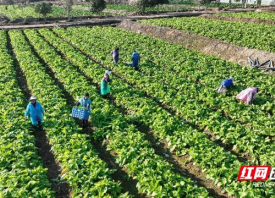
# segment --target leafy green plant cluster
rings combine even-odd
[[[275,20],[275,13],[269,12],[240,12],[238,13],[224,13],[214,14],[217,16],[225,16],[241,18],[250,18],[266,20]]]
[[[62,169],[62,179],[66,179],[68,183],[72,188],[73,196],[90,197],[96,196],[101,197],[115,197],[120,195],[121,188],[119,184],[113,181],[110,176],[114,171],[107,168],[107,164],[99,158],[97,153],[91,144],[88,135],[83,134],[73,119],[69,116],[71,112],[71,108],[66,105],[66,101],[61,91],[49,75],[46,74],[45,69],[33,52],[24,37],[21,31],[9,31],[10,40],[20,66],[26,76],[28,85],[33,94],[38,97],[39,100],[43,105],[46,110],[45,121],[45,125],[44,126],[47,132],[47,136],[51,145],[57,161],[59,162]],[[11,97],[10,101],[13,101]]]
[[[91,12],[95,12],[97,13],[102,11],[106,8],[106,4],[105,0],[90,0],[91,4]]]
[[[174,2],[176,3],[165,4],[159,5],[157,8],[156,6],[152,7],[146,7],[145,11],[181,11],[197,9],[198,3],[193,2],[187,3],[178,3]],[[130,12],[135,12],[139,11],[138,6],[134,5],[120,4],[107,4],[106,7],[107,9],[122,10],[126,10]],[[229,6],[229,4],[225,3],[219,3],[221,4],[215,3],[200,3],[200,6],[205,7],[213,7],[228,8]],[[243,7],[243,5],[241,4],[232,4],[231,7]],[[88,7],[88,5],[87,5],[83,5],[81,6]]]
[[[23,115],[24,115],[25,104],[24,97],[16,81],[16,73],[14,69],[13,60],[7,49],[7,43],[6,32],[0,30],[0,77],[1,75],[0,84],[0,144],[0,197],[53,197],[53,193],[50,189],[50,184],[46,175],[47,170],[43,168],[42,160],[38,156],[35,144],[35,138],[30,129]]]
[[[146,12],[153,11],[181,11],[190,10],[190,8],[186,6],[181,6],[183,5],[174,6],[160,5],[157,7],[146,7],[145,10]],[[122,10],[126,10],[130,12],[138,12],[139,10],[138,6],[134,5],[116,4],[107,4],[106,7],[107,9]]]
[[[63,83],[65,88],[75,99],[85,92],[89,92],[92,102],[92,123],[97,128],[93,135],[98,139],[104,139],[108,142],[107,149],[114,151],[117,163],[124,168],[131,177],[133,176],[138,182],[137,187],[140,192],[149,196],[164,197],[166,196],[171,197],[206,197],[208,193],[205,189],[197,187],[191,180],[173,172],[170,164],[164,161],[162,157],[158,156],[145,138],[145,134],[138,131],[122,114],[118,112],[117,108],[101,98],[96,87],[91,84],[74,66],[60,56],[51,45],[44,41],[37,31],[33,30],[25,30],[25,33],[36,50],[41,57],[55,73],[57,78]],[[81,69],[94,63],[82,56],[78,57],[79,54],[75,53],[63,40],[57,39],[51,31],[47,29],[42,29],[38,31],[51,43],[56,46],[65,53],[70,61],[80,63],[77,65],[82,65]],[[92,71],[100,81],[104,73],[105,69],[97,70],[90,67],[90,71]],[[68,75],[69,71],[72,75]]]
[[[249,23],[229,21],[217,20],[207,19],[199,17],[185,17],[183,18],[161,19],[157,19],[143,20],[140,22],[146,23],[163,26],[165,26],[188,32],[191,32],[210,37],[210,38],[219,39],[227,42],[231,42],[237,45],[271,52],[275,52],[275,45],[273,45],[273,41],[275,37],[275,26],[271,25]]]
[[[139,72],[132,71],[122,66],[116,67],[112,69],[117,72],[131,82],[136,84],[141,88],[146,86],[147,92],[168,103],[169,101],[177,107],[180,113],[190,117],[196,123],[197,122],[208,127],[216,133],[218,139],[235,144],[238,149],[244,152],[249,152],[253,158],[251,160],[253,164],[258,163],[257,158],[261,158],[261,164],[273,164],[274,158],[270,158],[274,149],[270,140],[266,139],[243,127],[227,120],[220,116],[220,110],[216,113],[212,113],[212,121],[208,121],[210,115],[207,115],[206,108],[200,105],[195,97],[189,100],[185,95],[189,90],[189,86],[182,96],[170,90],[174,90],[168,86],[159,86],[160,82],[166,80],[168,71],[164,71],[160,68],[149,68],[153,65],[147,65],[143,62],[145,77],[142,77]],[[62,29],[54,29],[54,31],[68,40],[103,63],[111,66],[111,61],[106,60],[106,53],[110,51],[112,46],[121,46],[121,49],[128,50],[131,48],[136,48],[148,56],[150,60],[162,60],[160,56],[166,55],[165,51],[157,55],[149,52],[153,51],[157,54],[158,49],[165,50],[169,47],[169,52],[177,49],[181,57],[185,53],[186,57],[193,55],[200,60],[192,60],[196,63],[208,61],[213,61],[213,63],[219,63],[222,68],[226,62],[210,57],[208,57],[185,50],[173,45],[168,44],[158,40],[136,35],[112,28],[93,29],[85,28],[78,29],[70,28],[66,31]],[[182,132],[174,132],[178,129],[185,131],[184,135],[189,137],[187,130],[191,133],[199,136],[203,142],[197,142],[201,148],[201,151],[197,150],[194,151],[194,145],[191,146],[193,159],[205,170],[210,168],[204,163],[200,163],[203,157],[195,157],[203,150],[204,154],[208,156],[207,151],[215,153],[216,157],[220,159],[223,157],[217,157],[219,152],[213,150],[211,142],[204,136],[195,130],[187,129],[183,126],[176,123],[181,122],[173,117],[166,117],[168,112],[159,110],[156,104],[140,97],[144,94],[132,89],[128,86],[123,87],[123,82],[116,78],[113,83],[117,82],[114,89],[119,89],[118,93],[115,91],[111,92],[116,96],[118,102],[135,112],[134,115],[153,128],[160,137],[165,139],[180,153],[185,153],[189,151],[184,147],[190,144],[190,139],[186,140],[182,137]],[[83,69],[87,75],[95,76],[92,72],[101,73],[95,70],[95,65],[89,69],[84,70],[89,66],[82,66],[81,55],[75,51],[77,54],[71,61]],[[208,172],[211,178],[218,182],[214,169],[222,164],[213,164]],[[222,183],[218,185],[225,185],[236,180],[233,172],[232,175],[226,175]],[[174,61],[174,67],[176,62],[172,57],[167,57],[165,66],[169,65]],[[223,165],[225,169],[234,169],[226,163]],[[226,188],[227,192],[235,194],[230,188]],[[232,160],[232,156],[228,156],[224,159]],[[190,72],[194,72],[194,68],[190,66]],[[73,51],[67,57],[73,57]],[[200,112],[196,105],[204,110]],[[122,60],[126,61],[124,52]],[[55,40],[57,47],[60,41]],[[190,93],[198,94],[191,89]],[[164,120],[170,120],[166,125]],[[156,74],[161,69],[162,73]],[[255,143],[258,137],[260,141]],[[139,116],[141,111],[143,116]],[[122,90],[128,90],[122,93]],[[67,53],[65,49],[63,53]],[[235,64],[234,67],[239,68]],[[172,99],[176,96],[176,100]],[[271,193],[273,189],[269,189]],[[248,194],[240,194],[240,196]],[[160,76],[164,77],[161,80]],[[138,99],[138,102],[133,102]],[[157,82],[157,75],[159,77]],[[261,193],[268,193],[267,191]],[[171,62],[168,61],[171,58]],[[220,152],[223,152],[221,148]]]
[[[42,15],[45,19],[46,17],[52,10],[52,5],[50,4],[48,4],[44,2],[43,3],[37,4],[35,7],[35,12]]]
[[[13,6],[11,5],[7,6],[7,9],[3,6],[0,5],[0,13],[4,15],[10,19],[25,18],[31,17],[34,18],[41,18],[44,16],[40,14],[36,12],[35,11],[35,7],[33,6],[25,6],[23,7],[23,11],[17,6]],[[61,7],[52,6],[52,9],[51,12],[46,16],[51,17],[67,17],[67,10]],[[88,16],[95,15],[89,11],[77,9],[73,9],[71,15],[75,17],[80,16]]]

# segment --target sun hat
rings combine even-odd
[[[32,100],[36,100],[38,99],[34,96],[31,96],[29,100],[32,101]]]

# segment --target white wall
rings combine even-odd
[[[275,0],[262,0],[261,3],[261,5],[267,6],[270,5],[275,5]]]
[[[238,1],[232,0],[231,2],[235,4],[241,4],[242,2],[242,0]],[[254,4],[254,1],[256,0],[247,0],[247,4]],[[229,3],[229,0],[220,0],[221,3]],[[269,1],[271,0],[267,0],[265,1]],[[275,1],[275,0],[272,0],[274,1]]]

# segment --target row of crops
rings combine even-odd
[[[7,6],[1,5],[0,8],[0,14],[2,14],[8,18],[10,19],[25,18],[31,17],[34,18],[42,18],[43,16],[35,12],[35,7],[33,6],[25,6],[11,5]],[[47,16],[49,17],[65,17],[68,15],[66,9],[62,7],[53,6],[52,8],[52,12]],[[90,11],[77,9],[72,9],[72,13],[70,14],[74,17],[83,16],[89,16],[96,15],[95,13],[91,13]],[[97,15],[104,15],[106,14],[100,13],[98,14]]]
[[[26,6],[18,5],[0,5],[0,14],[1,14],[9,18],[9,19],[26,18],[32,17],[33,18],[42,18],[42,15],[39,14],[35,12],[35,7],[30,5]],[[110,15],[109,13],[105,12],[93,13],[87,10],[92,5],[88,4],[81,4],[79,5],[74,5],[72,11],[71,15],[74,17],[87,16],[97,16],[102,15],[100,16]],[[155,11],[181,11],[190,10],[190,7],[182,6],[166,6],[162,5],[164,6],[152,7],[148,7],[146,8],[146,12]],[[138,7],[133,5],[111,4],[107,4],[105,9],[120,10],[124,10],[128,12],[138,12],[139,8]],[[54,6],[52,8],[52,12],[47,16],[50,17],[65,17],[68,15],[66,9],[62,7]]]
[[[0,94],[0,113],[1,117],[0,122],[0,187],[0,197],[3,197],[3,194],[8,197],[12,197],[14,195],[18,197],[23,197],[26,195],[30,194],[37,197],[43,197],[52,196],[53,194],[50,189],[50,184],[47,178],[45,169],[43,168],[41,159],[38,157],[36,149],[34,136],[30,134],[27,123],[25,121],[23,115],[25,106],[22,93],[20,91],[16,78],[16,74],[14,67],[13,59],[7,48],[7,41],[5,32],[1,31],[0,34],[0,69],[1,81],[0,85],[1,89]]]
[[[255,19],[270,20],[275,20],[275,13],[269,12],[241,12],[237,13],[224,13],[214,14],[217,16],[225,16],[241,18],[251,18]]]
[[[2,88],[8,81],[9,97],[1,96],[1,115],[6,119],[1,119],[1,142],[15,142],[6,147],[2,147],[0,169],[1,173],[0,190],[4,196],[22,197],[31,195],[52,196],[52,191],[40,158],[35,151],[34,138],[29,132],[28,127],[22,119],[11,119],[16,115],[23,115],[24,105],[24,97],[20,90],[16,81],[15,63],[9,50],[9,40],[19,66],[25,74],[30,91],[37,96],[46,110],[45,129],[54,154],[62,169],[62,178],[70,185],[75,196],[126,197],[131,196],[119,183],[113,180],[112,174],[115,170],[109,169],[106,163],[98,157],[97,151],[91,143],[91,138],[100,142],[105,142],[107,149],[114,152],[116,163],[127,172],[128,176],[137,180],[137,189],[140,194],[161,197],[208,197],[207,190],[198,186],[188,177],[175,172],[171,164],[157,154],[144,133],[138,129],[138,125],[147,126],[155,137],[166,142],[170,150],[180,156],[185,155],[205,173],[206,177],[222,188],[223,192],[240,197],[269,197],[274,194],[274,187],[256,188],[249,182],[236,182],[240,165],[270,165],[275,163],[274,152],[274,106],[273,95],[275,90],[273,86],[275,80],[271,76],[211,57],[187,50],[182,47],[149,37],[110,27],[87,28],[48,29],[0,32],[1,40],[0,48],[1,52],[0,61],[6,67],[0,67]],[[86,92],[90,93],[92,101],[92,124],[95,129],[91,137],[81,131],[74,120],[70,118],[71,103],[64,95],[65,90],[75,101]],[[114,104],[102,99],[99,94],[100,81],[107,67],[113,70],[111,92]],[[259,87],[260,93],[254,105],[248,106],[237,101],[234,95],[247,86]],[[232,75],[236,83],[236,89],[232,90],[227,97],[221,96],[215,92],[221,80]],[[136,72],[123,64],[130,61],[130,55],[134,48],[142,55],[141,70]],[[120,47],[121,62],[113,68],[111,56],[108,55],[115,45]],[[15,95],[21,111],[8,104]],[[31,166],[21,161],[21,154],[28,161],[35,161]],[[31,176],[22,177],[16,174],[23,172]],[[15,182],[19,184],[10,189],[10,185]],[[13,158],[14,153],[19,155],[17,159]],[[60,82],[63,86],[56,85],[56,81]],[[214,137],[214,141],[209,137],[209,133]],[[15,165],[21,164],[11,169],[11,164]],[[11,194],[14,190],[19,194]],[[23,154],[27,152],[28,158]],[[126,112],[119,110],[124,108]],[[27,185],[21,185],[23,181]]]
[[[206,3],[198,2],[200,3],[194,2],[180,2],[178,1],[170,4],[166,4],[160,5],[157,7],[150,7],[146,8],[146,11],[175,11],[188,9],[190,10],[193,6],[193,9],[197,9],[199,4],[202,8],[207,7],[218,7],[223,8],[232,7],[243,7],[243,5],[241,4],[232,4],[230,5],[226,3]],[[121,10],[134,11],[138,11],[138,7],[133,5],[115,4],[108,4],[107,7],[109,9]],[[252,5],[247,5],[250,6]]]
[[[144,20],[140,22],[147,23],[157,25],[170,27],[176,29],[194,33],[216,39],[219,39],[224,41],[233,43],[237,45],[256,49],[263,50],[271,52],[275,52],[275,46],[273,43],[275,36],[275,26],[271,25],[250,23],[239,22],[218,20],[201,18],[202,17],[192,17],[188,18],[183,18],[161,19],[156,19]]]

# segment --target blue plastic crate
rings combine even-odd
[[[77,107],[73,107],[72,112],[72,116],[73,118],[77,118],[83,120],[88,120],[89,116],[89,112],[87,110],[78,108]]]

